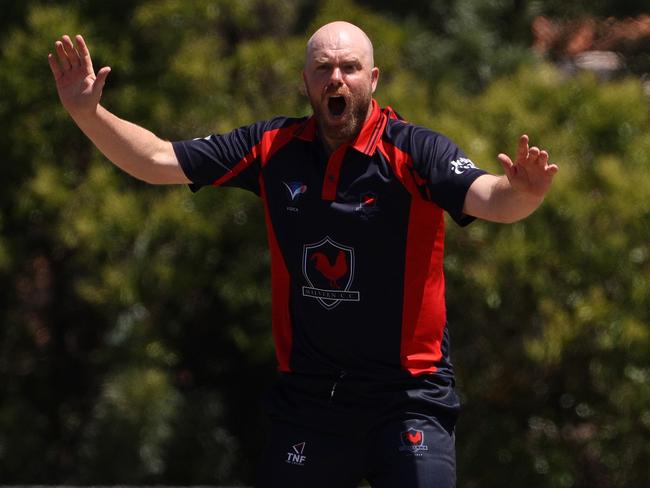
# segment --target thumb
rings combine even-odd
[[[93,88],[93,92],[101,96],[101,93],[105,84],[107,77],[111,71],[111,67],[102,67],[97,73],[95,82]]]
[[[501,153],[496,156],[504,170],[506,175],[509,179],[513,175],[514,171],[514,164],[509,156],[503,153]]]

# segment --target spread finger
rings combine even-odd
[[[529,153],[528,159],[530,163],[536,163],[540,155],[540,151],[538,147],[534,146],[530,148]]]
[[[76,41],[78,51],[83,65],[85,69],[89,72],[93,72],[92,62],[90,56],[90,54],[84,39],[81,35],[76,35],[75,39]]]
[[[57,41],[55,44],[55,49],[59,58],[60,63],[63,71],[67,71],[71,68],[71,64],[66,53],[61,41]]]
[[[63,47],[70,63],[72,67],[79,66],[80,62],[79,55],[76,50],[69,36],[64,35],[62,39]]]
[[[61,68],[52,54],[48,54],[48,62],[55,79],[55,80],[59,80],[61,78],[62,74]]]
[[[549,155],[547,151],[542,150],[540,153],[538,160],[538,163],[543,166],[546,166],[548,162],[549,159]]]
[[[528,146],[528,140],[529,140],[527,135],[522,135],[520,138],[518,147],[517,156],[517,161],[524,161],[528,156],[529,151]]]

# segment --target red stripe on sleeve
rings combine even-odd
[[[446,320],[445,287],[443,268],[444,234],[444,217],[442,209],[436,205],[423,199],[420,195],[410,169],[412,162],[410,155],[383,140],[379,144],[380,150],[388,160],[397,177],[411,194],[411,200],[406,245],[401,344],[400,350],[402,367],[413,375],[436,372],[436,364],[442,357],[441,348]]]
[[[236,164],[233,168],[211,184],[213,185],[211,186],[218,187],[222,185],[231,179],[235,177],[245,169],[252,164],[257,157],[258,152],[259,148],[259,144],[253,147],[249,153]]]
[[[266,163],[277,151],[291,140],[295,132],[295,125],[287,127],[271,130],[264,132],[259,143],[253,146],[248,154],[241,159],[232,169],[214,182],[212,186],[218,187],[235,177],[253,163],[259,156],[262,168]]]

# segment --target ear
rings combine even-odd
[[[379,75],[379,68],[375,67],[371,69],[371,73],[372,93],[374,93],[376,89],[378,83]]]

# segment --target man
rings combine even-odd
[[[58,59],[48,56],[61,101],[79,127],[112,162],[135,177],[151,183],[188,183],[194,191],[205,185],[242,187],[258,194],[264,203],[272,261],[273,329],[280,379],[266,402],[271,424],[269,444],[261,465],[258,487],[354,487],[365,477],[375,488],[455,486],[454,424],[459,407],[449,358],[443,268],[443,209],[461,226],[477,218],[498,222],[514,222],[531,214],[541,203],[558,168],[548,162],[548,153],[528,145],[528,137],[521,136],[515,163],[505,153],[498,156],[506,175],[494,176],[479,169],[446,137],[402,121],[390,108],[380,109],[372,97],[379,77],[370,40],[357,26],[337,21],[321,27],[307,43],[303,80],[314,114],[307,118],[279,117],[235,130],[227,134],[171,143],[106,111],[99,103],[109,67],[95,71],[82,36],[76,36],[76,46],[67,35],[54,44]]]

